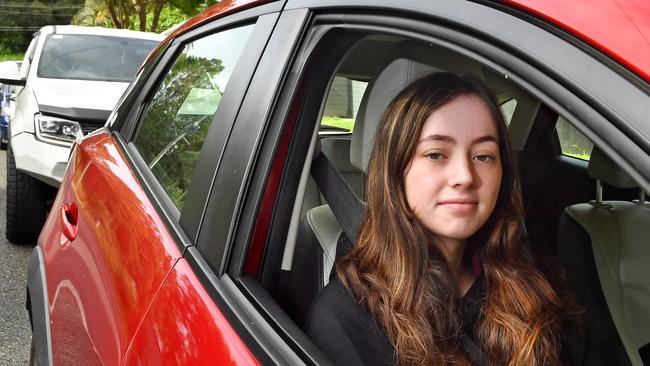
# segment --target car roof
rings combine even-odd
[[[650,83],[650,1],[638,0],[543,0],[504,0],[502,4],[522,11],[560,28],[564,31],[588,44],[608,56],[646,81]],[[270,2],[272,0],[224,0],[189,20],[169,35],[168,40],[199,25],[234,12]]]
[[[504,0],[507,4],[522,10],[557,26],[588,43],[638,75],[647,82],[650,82],[650,1],[638,0],[574,0],[570,1],[562,0]]]
[[[158,34],[150,32],[143,32],[124,29],[117,29],[98,27],[79,26],[71,25],[57,25],[55,26],[46,26],[41,29],[41,33],[46,34],[56,33],[57,34],[71,34],[94,35],[117,37],[132,38],[144,39],[157,41],[161,41],[165,37]]]
[[[223,0],[212,6],[185,22],[169,35],[169,39],[173,39],[176,35],[181,34],[199,25],[234,12],[239,11],[266,3],[273,2],[273,0]]]

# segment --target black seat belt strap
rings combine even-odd
[[[324,154],[321,154],[312,162],[311,173],[319,189],[327,201],[335,217],[350,241],[355,244],[364,211],[364,204],[356,195],[337,170],[332,165]]]
[[[461,346],[468,355],[472,361],[472,364],[476,366],[488,366],[488,357],[474,341],[467,335],[463,334],[460,338]]]

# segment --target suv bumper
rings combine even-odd
[[[28,133],[21,133],[12,137],[10,142],[16,164],[17,169],[30,175],[37,179],[57,188],[59,187],[65,172],[70,153],[70,146],[59,146],[43,142],[37,139],[35,135]]]

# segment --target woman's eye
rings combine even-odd
[[[488,162],[494,160],[494,157],[490,155],[489,155],[481,154],[483,155],[478,155],[474,156],[474,159],[481,162]]]
[[[430,160],[440,160],[444,158],[444,155],[440,153],[434,152],[432,153],[430,153],[426,154],[426,157]]]

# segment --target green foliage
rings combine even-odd
[[[0,31],[0,54],[8,54],[25,52],[34,32],[46,25],[69,24],[72,17],[79,9],[83,7],[83,0],[44,0],[16,1],[0,2],[0,16],[2,16],[3,27],[4,31]]]
[[[71,20],[71,24],[83,26],[100,26],[109,28],[113,28],[114,25],[107,6],[105,0],[86,0],[84,5],[75,15]]]
[[[87,26],[99,26],[111,28],[126,28],[140,30],[140,22],[137,4],[142,4],[146,10],[146,30],[160,32],[186,20],[208,7],[218,2],[218,0],[53,0],[13,0],[8,2],[0,2],[0,14],[3,20],[3,29],[0,33],[0,55],[20,53],[25,51],[31,40],[33,33],[45,25],[60,25],[71,24]],[[126,5],[130,10],[126,27],[117,27],[109,9],[108,3]],[[157,20],[154,14],[158,13]]]
[[[85,0],[85,5],[75,16],[71,23],[81,25],[98,26],[160,32],[186,20],[208,7],[218,2],[217,0],[99,0]]]
[[[162,32],[174,26],[179,23],[186,21],[190,17],[179,9],[173,7],[169,5],[163,7],[160,16],[157,31]],[[153,17],[153,13],[147,13],[147,23],[151,24]]]
[[[169,0],[168,4],[172,8],[178,9],[181,13],[188,17],[194,16],[200,12],[208,7],[213,5],[219,2],[218,0]]]
[[[152,171],[177,206],[182,207],[195,164],[213,118],[214,112],[207,114],[179,114],[193,89],[215,90],[215,95],[220,96],[220,92],[212,80],[224,69],[221,59],[210,59],[190,55],[185,51],[179,57],[170,71],[162,82],[150,104],[145,116],[144,122],[135,142],[146,162],[152,166]],[[210,103],[216,107],[219,100]]]
[[[3,53],[5,54],[0,54],[0,62],[3,61],[22,61],[24,57],[24,53]]]

